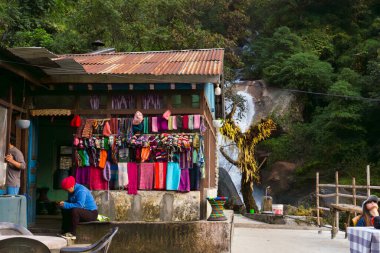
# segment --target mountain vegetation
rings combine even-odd
[[[297,164],[297,184],[307,184],[314,180],[315,171],[319,170],[324,177],[332,178],[335,170],[339,170],[343,180],[355,175],[359,184],[364,182],[365,165],[369,164],[378,169],[372,170],[372,182],[380,186],[380,75],[380,2],[375,0],[167,0],[15,0],[0,0],[0,44],[7,47],[34,46],[45,47],[56,53],[82,53],[92,51],[92,42],[99,39],[109,47],[113,47],[118,51],[172,50],[179,49],[221,47],[226,48],[226,80],[234,80],[236,73],[246,79],[263,79],[271,86],[294,91],[303,110],[303,119],[281,132],[281,125],[277,125],[278,133],[273,137],[259,144],[259,148],[270,151],[269,163],[280,160],[291,161]]]

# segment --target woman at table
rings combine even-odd
[[[374,217],[375,217],[379,216],[378,205],[378,197],[374,195],[371,195],[362,203],[363,213],[358,222],[356,226],[362,227],[369,226],[373,226],[374,222],[373,224]]]

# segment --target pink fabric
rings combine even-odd
[[[166,181],[167,167],[167,163],[165,162],[158,162],[154,163],[154,189],[161,190],[165,190],[166,188]]]
[[[152,132],[158,132],[158,124],[157,117],[152,117]]]
[[[177,117],[175,116],[171,116],[172,120],[172,128],[173,130],[177,130],[177,119],[176,121]]]
[[[168,110],[164,112],[163,117],[164,118],[167,120],[169,120],[170,115],[171,117],[171,112],[172,111]]]
[[[153,178],[154,172],[154,163],[142,163],[140,164],[139,173],[139,189],[142,190],[149,190],[153,189],[153,182],[154,176]]]
[[[199,129],[200,127],[200,123],[201,123],[200,119],[200,115],[198,114],[199,115],[194,115],[194,121],[193,128],[195,129]]]
[[[104,180],[103,174],[103,170],[96,167],[91,166],[90,169],[90,190],[103,190],[107,189],[107,181]]]
[[[190,190],[190,183],[189,170],[187,169],[181,169],[180,183],[179,186],[178,191],[183,192],[189,192]]]
[[[127,172],[128,170],[128,194],[131,194],[136,195],[137,193],[138,175],[137,163],[130,162],[128,165]]]

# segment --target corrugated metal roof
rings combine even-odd
[[[110,74],[133,75],[142,75],[146,74],[151,75],[220,75],[223,71],[223,65],[224,49],[216,48],[212,49],[185,50],[173,51],[132,52],[119,53],[93,54],[62,55],[54,60],[58,62],[64,59],[73,59],[81,65],[88,74]]]

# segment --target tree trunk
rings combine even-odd
[[[253,197],[253,187],[251,187],[251,182],[245,182],[244,177],[245,179],[246,174],[243,170],[241,182],[241,190],[243,198],[244,203],[246,208],[246,212],[249,213],[250,211],[250,209],[254,209],[256,214],[259,211],[255,200]]]

